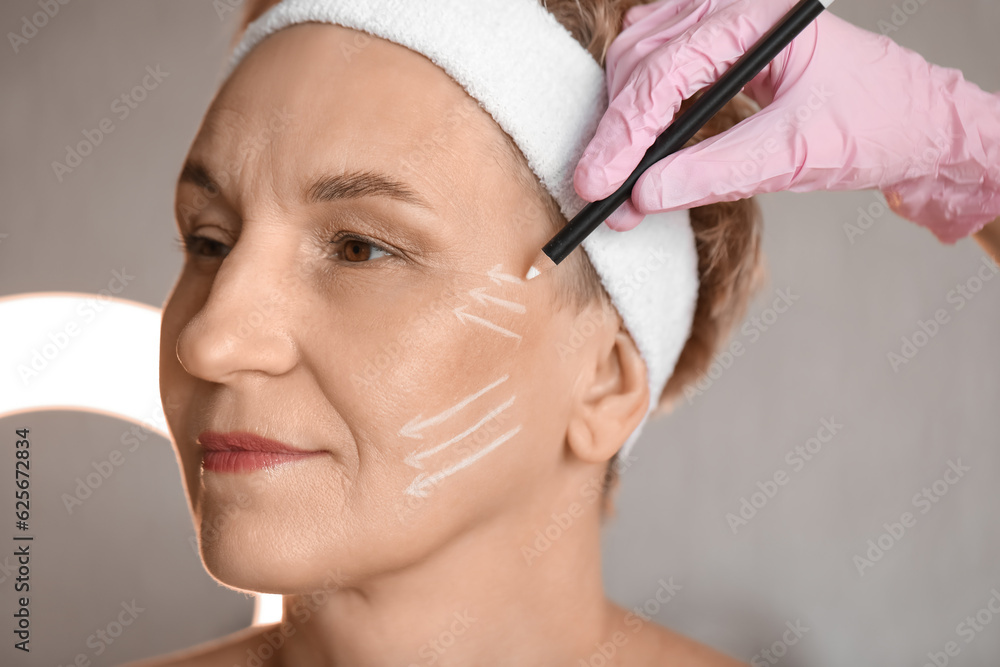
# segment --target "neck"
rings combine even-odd
[[[437,667],[496,663],[501,656],[507,664],[576,664],[580,656],[588,656],[618,620],[615,608],[604,596],[600,564],[600,502],[592,503],[570,492],[544,505],[545,509],[514,520],[497,520],[460,535],[425,559],[400,571],[310,595],[284,597],[285,642],[279,652],[280,664],[371,665],[433,665]]]

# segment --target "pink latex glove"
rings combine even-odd
[[[922,57],[887,38],[859,28],[825,11],[743,90],[763,109],[725,132],[672,155],[649,168],[637,181],[631,196],[607,222],[618,231],[633,229],[645,214],[744,198],[759,193],[789,191],[881,189],[894,212],[931,230],[942,242],[953,243],[1000,216],[1000,98],[964,80],[962,72],[929,64]],[[625,181],[656,137],[670,123],[682,100],[715,81],[794,5],[794,0],[665,0],[632,8],[625,14],[623,31],[608,49],[606,68],[610,105],[575,171],[575,189],[585,199],[592,202],[610,195]]]

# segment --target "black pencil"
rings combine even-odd
[[[556,266],[631,196],[632,189],[639,178],[649,167],[682,148],[705,124],[729,102],[778,55],[817,17],[835,0],[801,0],[778,24],[767,33],[712,85],[705,89],[701,97],[697,100],[659,135],[630,176],[615,192],[604,199],[589,203],[542,248],[526,275],[529,280]]]

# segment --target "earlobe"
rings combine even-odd
[[[574,455],[580,459],[595,463],[608,461],[617,452],[645,415],[650,399],[646,366],[633,340],[627,331],[618,329],[610,343],[601,346],[593,375],[581,391],[567,427],[567,442]]]

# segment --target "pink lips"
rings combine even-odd
[[[204,469],[215,472],[247,472],[303,460],[323,454],[324,452],[297,449],[283,443],[265,438],[246,432],[219,433],[205,430],[198,438],[203,450]]]

